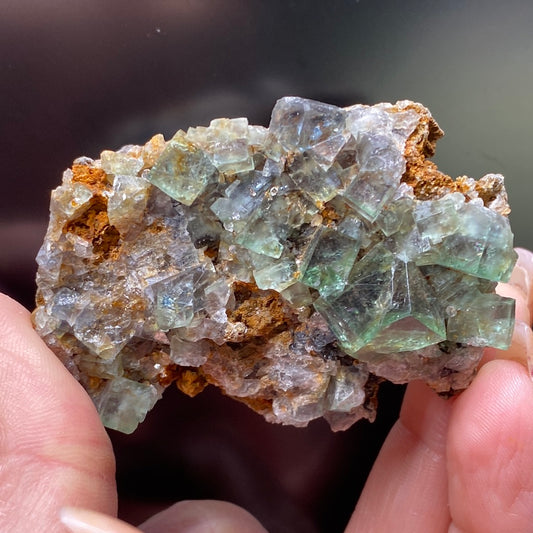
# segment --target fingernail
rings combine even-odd
[[[113,517],[97,512],[84,509],[69,507],[65,507],[60,510],[60,522],[72,533],[139,533],[139,530]]]

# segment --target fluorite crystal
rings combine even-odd
[[[513,327],[514,301],[495,294],[496,282],[508,280],[516,258],[508,218],[509,209],[501,175],[490,174],[477,181],[463,176],[453,181],[428,161],[442,132],[425,107],[409,101],[343,108],[289,96],[276,102],[269,128],[249,125],[245,118],[213,120],[210,125],[177,132],[168,142],[159,134],[142,146],[125,146],[116,152],[104,151],[99,159],[78,158],[52,194],[50,226],[38,257],[38,289],[34,323],[40,335],[90,394],[106,426],[131,433],[172,382],[192,397],[211,383],[264,416],[268,421],[303,426],[322,415],[335,430],[347,428],[360,418],[375,418],[377,387],[384,378],[398,384],[421,378],[438,392],[450,394],[466,387],[472,379],[484,347],[508,348]]]

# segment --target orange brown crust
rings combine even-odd
[[[106,187],[107,183],[107,175],[103,169],[83,164],[73,164],[72,169],[73,176],[72,177],[72,181],[84,184],[95,190],[100,191]]]
[[[185,367],[177,367],[176,365],[171,381],[166,384],[176,381],[175,382],[178,389],[190,397],[194,397],[201,392],[207,387],[208,383],[200,369]]]
[[[105,259],[116,258],[120,245],[120,233],[114,226],[110,224],[107,212],[107,199],[103,196],[96,194],[90,200],[86,209],[76,218],[66,223],[63,229],[63,233],[72,233],[92,243],[93,247],[93,251],[97,257],[96,261],[100,262]]]
[[[255,337],[267,337],[284,329],[293,321],[292,315],[289,311],[287,306],[280,294],[273,290],[260,290],[254,283],[236,282],[233,286],[235,296],[237,302],[237,306],[235,310],[228,312],[228,319],[232,322],[240,322],[246,325],[247,330],[243,340],[249,340]]]

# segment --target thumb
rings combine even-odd
[[[157,514],[140,526],[144,533],[200,533],[204,532],[215,533],[267,533],[259,521],[244,509],[238,506],[228,502],[209,500],[198,500],[194,501],[182,501]]]
[[[0,293],[0,531],[23,532],[32,531],[65,532],[59,521],[59,509],[64,506],[81,505],[111,514],[116,512],[116,493],[114,477],[114,460],[111,445],[92,403],[81,387],[33,330],[28,311],[11,299]]]

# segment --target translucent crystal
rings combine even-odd
[[[191,205],[204,190],[208,183],[216,178],[217,171],[203,151],[187,140],[182,132],[178,132],[170,141],[152,169],[147,175],[148,180],[177,201],[185,205]]]
[[[393,139],[381,134],[370,133],[359,135],[360,139],[358,144],[357,161],[349,175],[350,183],[343,193],[344,198],[359,214],[370,221],[374,221],[380,213],[382,208],[394,195],[400,184],[400,180],[405,170],[405,162],[402,152],[397,146]]]
[[[322,297],[330,296],[341,292],[345,285],[349,274],[354,264],[360,248],[360,242],[347,236],[340,231],[329,228],[321,228],[311,244],[307,247],[306,254],[302,261],[306,265],[302,277],[303,283],[318,290]]]
[[[229,185],[225,190],[225,197],[216,199],[210,207],[213,212],[223,224],[227,231],[243,230],[251,216],[261,203],[265,192],[272,182],[272,176],[254,170],[253,172],[241,174],[238,179]]]
[[[98,409],[103,423],[108,427],[126,433],[132,433],[136,428],[139,422],[143,421],[147,413],[155,404],[158,398],[158,393],[156,389],[153,385],[140,383],[120,377],[116,377],[115,379],[108,381],[103,391],[99,393],[96,403]]]
[[[515,303],[514,299],[502,297],[496,294],[484,294],[480,293],[461,308],[457,309],[456,313],[448,319],[447,331],[449,339],[456,342],[477,346],[492,346],[502,349],[507,349],[511,341]]]
[[[174,363],[184,366],[198,367],[199,366],[206,362],[209,351],[209,344],[205,341],[191,342],[180,339],[177,335],[173,335],[171,340],[170,347],[170,357]]]
[[[260,289],[273,289],[280,292],[296,282],[295,273],[296,275],[296,266],[293,260],[287,259],[284,260],[280,260],[261,269],[253,271],[254,278],[257,285]]]
[[[254,409],[269,421],[302,426],[323,416],[335,431],[345,429],[361,418],[375,419],[377,386],[384,378],[398,384],[420,379],[447,395],[469,386],[486,345],[504,349],[510,344],[514,318],[514,301],[494,294],[497,282],[508,279],[516,259],[508,218],[509,208],[502,177],[491,173],[477,181],[463,176],[454,181],[427,160],[442,132],[425,107],[408,101],[371,106],[355,105],[345,109],[297,97],[284,97],[275,104],[269,128],[250,125],[246,118],[216,119],[208,125],[177,132],[168,142],[157,134],[143,146],[128,145],[115,152],[104,150],[99,159],[80,158],[63,174],[62,184],[52,192],[50,226],[38,255],[37,306],[33,316],[35,328],[91,396],[106,426],[131,433],[171,383],[191,397],[210,384]]]
[[[345,124],[345,112],[338,107],[297,97],[287,97],[279,100],[273,110],[269,130],[279,141],[285,149],[303,149],[313,147],[324,142],[329,138],[334,137],[343,132]]]
[[[114,175],[125,175],[136,176],[143,167],[143,161],[138,158],[126,153],[108,151],[110,150],[106,150],[101,153],[101,162],[102,168],[107,174]]]
[[[108,201],[108,216],[110,224],[114,225],[121,233],[127,233],[137,222],[139,218],[139,214],[145,210],[149,195],[149,182],[142,178],[135,176],[118,174],[114,178],[113,187],[113,191]]]
[[[362,348],[373,340],[379,332],[388,327],[394,320],[395,307],[404,302],[399,302],[394,299],[396,295],[394,277],[397,263],[393,255],[382,246],[378,245],[354,266],[350,274],[348,286],[341,294],[333,298],[321,298],[314,303],[315,308],[323,314],[332,330],[336,335],[343,349],[353,356]],[[397,318],[405,318],[402,312]]]
[[[184,275],[178,276],[169,280],[165,280],[153,286],[156,300],[154,314],[157,326],[163,331],[180,327],[187,326],[193,320],[193,308],[194,286],[193,281],[194,275],[191,273],[185,273]]]
[[[390,307],[381,324],[381,330],[370,343],[370,348],[381,353],[390,353],[408,351],[421,348],[438,343],[446,339],[446,330],[444,320],[444,314],[424,277],[414,264],[397,261],[393,267],[393,271]]]
[[[190,128],[187,133],[188,138],[203,148],[219,171],[230,173],[236,173],[253,170],[254,166],[251,145],[249,138],[248,120],[244,118],[228,119],[213,119],[208,128]],[[257,136],[257,131],[251,131],[254,141]]]
[[[313,300],[312,296],[308,288],[304,284],[296,282],[283,289],[281,292],[282,297],[292,305],[296,309],[309,306]]]
[[[422,254],[417,262],[421,264],[437,264],[453,268],[472,275],[494,281],[507,281],[511,274],[512,268],[516,260],[516,255],[512,250],[513,237],[508,220],[495,213],[485,206],[471,203],[466,203],[456,208],[451,203],[443,219],[443,229],[441,234],[433,234],[430,239],[438,242],[438,246],[434,246],[430,251]],[[426,224],[435,224],[444,213],[437,211],[422,221],[422,227]],[[445,202],[446,197],[439,201]]]
[[[311,197],[314,201],[321,202],[327,202],[336,196],[341,185],[341,180],[336,169],[332,168],[327,170],[322,169],[316,160],[306,151],[291,158],[288,174],[296,186]]]
[[[51,199],[51,203],[54,209],[65,215],[63,216],[71,217],[81,209],[91,200],[93,193],[90,188],[82,184],[76,183],[69,186],[60,186],[52,192]],[[67,180],[69,175],[67,173]]]
[[[365,395],[362,388],[368,379],[368,372],[364,366],[357,366],[341,367],[337,373],[330,381],[326,399],[330,411],[345,412],[349,412],[363,404],[365,400]]]
[[[266,224],[262,218],[260,213],[256,212],[245,229],[237,236],[236,241],[253,252],[275,258],[281,257],[284,248],[282,243],[283,233],[280,235],[284,228],[278,228],[274,226]]]

